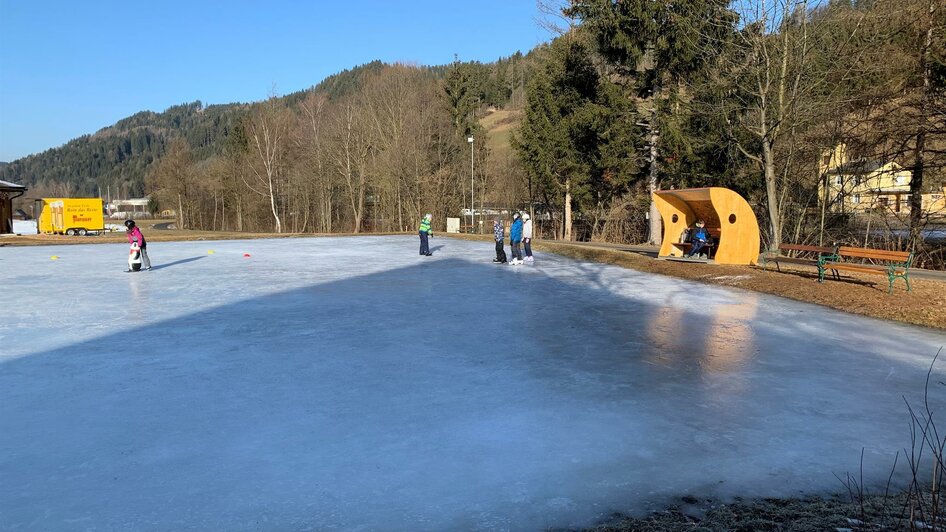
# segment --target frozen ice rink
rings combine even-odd
[[[867,485],[884,485],[897,450],[909,445],[909,421],[903,397],[918,403],[931,359],[946,340],[943,332],[872,320],[788,300],[542,254],[534,266],[493,266],[491,243],[434,238],[434,257],[418,257],[416,236],[151,243],[152,272],[124,274],[127,245],[0,248],[0,529],[229,530],[359,529],[364,530],[531,529],[590,525],[616,511],[642,512],[661,507],[676,497],[782,496],[843,490],[835,476],[858,471],[862,447]],[[942,412],[944,386],[934,385],[931,407]],[[946,379],[946,360],[934,369],[934,382]]]

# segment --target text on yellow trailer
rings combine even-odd
[[[45,233],[75,235],[85,235],[90,231],[104,231],[103,199],[99,198],[43,198],[35,201],[39,211],[37,228],[40,233]]]

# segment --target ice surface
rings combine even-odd
[[[910,444],[904,399],[920,401],[929,361],[946,339],[942,332],[873,320],[788,300],[540,254],[534,266],[492,265],[493,244],[434,238],[434,258],[418,257],[416,236],[152,243],[153,272],[125,274],[127,247],[122,244],[0,249],[0,529],[184,529],[532,529],[589,525],[615,511],[643,512],[679,496],[770,496],[839,491],[838,476],[857,471],[862,447],[867,484],[884,484],[896,451]],[[932,408],[943,410],[942,386],[934,385]],[[933,383],[945,377],[937,366]]]

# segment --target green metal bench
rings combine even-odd
[[[888,279],[888,293],[892,293],[894,281],[900,277],[906,282],[907,292],[911,291],[909,272],[914,259],[914,254],[910,252],[891,251],[866,248],[847,247],[841,246],[835,255],[829,255],[819,258],[819,282],[823,282],[826,271],[831,270],[835,273],[839,270],[863,273],[887,275]],[[851,259],[861,259],[861,263],[851,262]],[[864,263],[865,259],[876,263]]]

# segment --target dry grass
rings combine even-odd
[[[922,279],[911,279],[912,292],[907,292],[903,280],[896,281],[893,294],[887,294],[887,278],[881,275],[856,275],[842,277],[842,281],[829,280],[819,284],[815,269],[782,270],[784,272],[764,271],[759,267],[718,265],[657,260],[644,254],[547,241],[533,243],[534,249],[558,254],[578,259],[616,265],[640,271],[693,280],[709,284],[730,286],[822,305],[851,313],[946,330],[946,283]],[[490,237],[474,237],[463,235],[458,238],[492,241]]]
[[[502,109],[498,110],[494,110],[479,120],[482,127],[486,130],[487,136],[487,142],[490,149],[494,154],[501,154],[506,152],[511,149],[510,141],[513,130],[517,127],[521,118],[521,113],[516,111]]]
[[[881,495],[871,496],[864,501],[864,505],[838,498],[809,498],[738,500],[732,503],[722,504],[711,501],[702,501],[688,497],[664,511],[654,513],[644,518],[618,516],[590,530],[597,532],[644,532],[669,531],[673,532],[722,531],[754,532],[759,531],[795,531],[848,530],[853,531],[909,529],[909,520],[902,515],[905,497],[901,494],[887,498]]]

